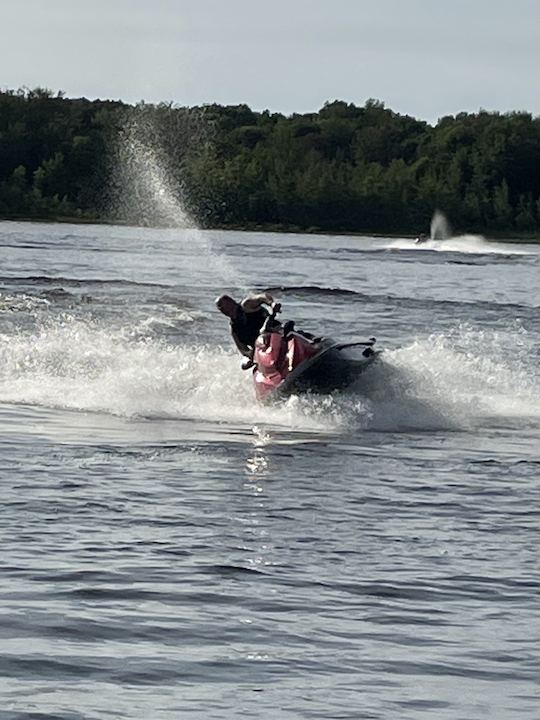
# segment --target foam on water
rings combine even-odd
[[[159,340],[138,337],[140,332],[127,327],[122,333],[114,333],[94,323],[66,316],[60,320],[45,322],[35,334],[20,332],[14,335],[0,335],[0,402],[29,404],[84,411],[104,412],[127,417],[195,419],[243,424],[264,421],[296,429],[329,429],[340,422],[332,423],[333,411],[327,412],[315,402],[313,408],[307,399],[294,398],[278,408],[264,408],[255,403],[249,373],[241,372],[239,357],[220,348],[195,345],[176,347]]]
[[[537,369],[536,352],[524,330],[518,328],[503,332],[477,330],[467,326],[462,326],[449,333],[438,334],[417,340],[409,346],[387,353],[380,373],[386,377],[378,378],[374,396],[378,403],[379,419],[375,418],[375,424],[383,424],[390,416],[398,425],[401,419],[408,426],[415,422],[425,422],[431,416],[435,425],[439,422],[460,429],[465,429],[495,424],[536,424],[540,418],[540,376]]]
[[[518,329],[505,334],[460,328],[452,333],[420,339],[406,347],[384,353],[383,359],[365,374],[356,388],[329,396],[295,396],[278,405],[269,407],[256,404],[249,374],[239,370],[239,357],[220,348],[197,345],[173,346],[159,340],[134,336],[132,328],[116,334],[92,322],[66,316],[43,323],[37,333],[23,332],[0,336],[0,401],[106,413],[128,417],[192,419],[245,425],[272,426],[295,430],[337,432],[356,428],[389,431],[414,428],[423,430],[468,428],[494,424],[531,424],[540,420],[540,381],[526,333]]]
[[[465,254],[488,254],[519,255],[538,254],[537,249],[530,246],[526,248],[513,245],[510,249],[507,245],[486,240],[484,236],[476,234],[470,234],[454,235],[451,227],[445,215],[437,209],[431,219],[429,239],[424,234],[422,243],[415,240],[401,239],[393,241],[385,246],[389,249],[427,251],[464,253]]]
[[[422,243],[417,244],[414,240],[404,239],[397,239],[384,246],[389,249],[400,250],[414,250],[420,252],[430,251],[441,252],[448,252],[468,254],[520,255],[531,255],[538,254],[538,250],[533,246],[522,246],[515,243],[511,244],[498,243],[488,240],[481,235],[465,234],[444,239],[430,239]]]
[[[42,309],[47,309],[50,304],[49,300],[24,294],[17,294],[13,295],[0,292],[0,312],[9,312],[18,311],[31,312]]]

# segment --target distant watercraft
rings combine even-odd
[[[424,233],[420,233],[415,240],[415,244],[420,245],[425,243],[431,240],[436,241],[446,240],[452,236],[452,230],[445,215],[437,209],[434,214],[431,221],[429,234]]]

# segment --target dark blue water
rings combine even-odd
[[[538,718],[540,624],[538,542],[540,454],[540,252],[536,247],[491,243],[477,237],[457,238],[418,249],[407,240],[2,223],[0,287],[0,575],[0,719],[225,718],[528,719]],[[256,406],[248,374],[241,371],[224,320],[212,307],[215,294],[275,287],[285,313],[307,329],[346,339],[375,335],[385,354],[356,387],[326,398],[296,397],[272,409]]]

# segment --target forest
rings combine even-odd
[[[341,101],[328,102],[316,113],[286,115],[251,110],[247,105],[182,107],[170,103],[129,105],[119,101],[72,99],[43,88],[0,92],[0,218],[101,221],[159,225],[175,222],[156,208],[155,189],[148,188],[149,171],[186,210],[186,216],[203,227],[264,228],[334,232],[417,234],[426,231],[435,209],[445,212],[455,230],[512,235],[539,233],[540,225],[540,118],[525,112],[501,113],[482,111],[440,118],[435,125],[394,112],[378,100],[368,100],[363,107]]]

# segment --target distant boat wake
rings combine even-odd
[[[489,241],[483,235],[466,234],[445,239],[429,239],[421,243],[417,243],[411,239],[398,239],[389,243],[385,247],[392,250],[413,250],[421,252],[425,251],[446,252],[469,254],[527,255],[539,254],[531,245],[524,247],[516,244],[500,243]]]
[[[484,236],[475,234],[454,235],[451,226],[446,217],[440,210],[435,210],[430,225],[430,231],[429,236],[422,234],[415,240],[401,239],[394,241],[387,245],[387,249],[445,252],[471,254],[520,255],[539,254],[532,246],[525,247],[512,244],[509,248],[508,243],[498,243],[487,240]]]

